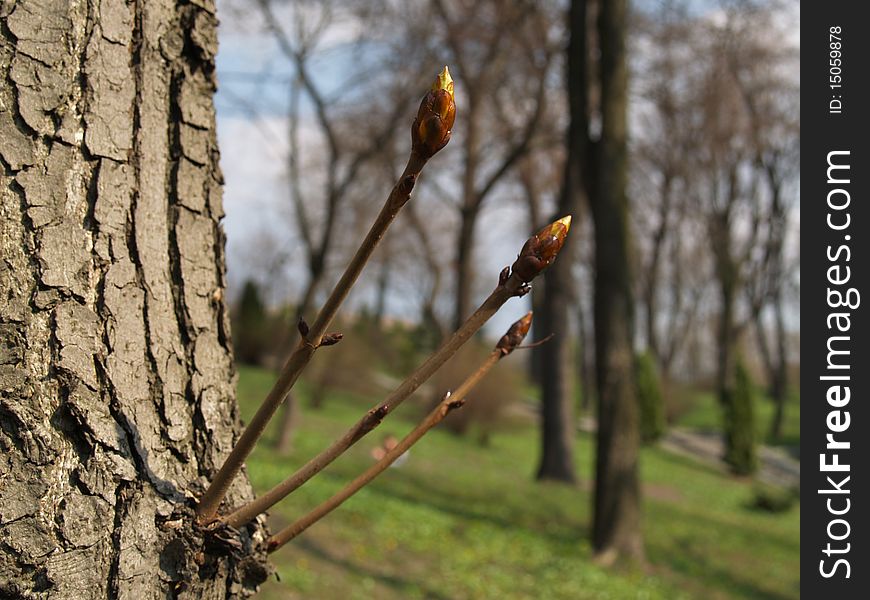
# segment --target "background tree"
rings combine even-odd
[[[603,561],[643,558],[643,547],[640,526],[640,489],[638,477],[639,423],[633,344],[634,307],[629,238],[627,115],[628,105],[628,65],[626,53],[627,2],[607,2],[594,7],[581,0],[573,0],[568,16],[570,35],[567,76],[570,118],[564,188],[560,200],[560,210],[576,209],[583,198],[588,199],[593,219],[595,247],[594,309],[598,430],[596,459],[593,543]],[[571,442],[574,425],[567,339],[556,339],[542,349],[543,453],[539,477],[552,476],[565,480],[573,480]],[[561,266],[547,272],[541,319],[545,331],[567,322],[572,268]],[[601,129],[599,139],[592,141],[591,114],[600,117]],[[590,90],[599,93],[598,111],[591,109]],[[600,56],[596,69],[590,69],[589,56]],[[597,26],[590,41],[588,36],[592,21]]]
[[[448,50],[443,61],[454,66],[457,78],[462,84],[457,89],[465,118],[463,128],[456,132],[463,147],[459,190],[456,194],[459,220],[456,250],[454,327],[458,327],[471,312],[472,304],[475,227],[485,201],[522,157],[529,152],[547,106],[548,76],[555,50],[552,46],[545,16],[548,3],[514,2],[479,2],[432,0],[433,12],[439,26],[436,34]]]
[[[596,148],[596,170],[594,191],[589,198],[595,233],[595,299],[594,306],[598,415],[593,533],[593,545],[603,561],[642,559],[644,553],[642,537],[638,457],[639,445],[639,408],[636,394],[633,351],[634,323],[633,279],[630,266],[629,209],[627,194],[628,170],[628,60],[626,50],[628,15],[628,0],[615,0],[600,3],[598,19],[598,43],[600,48],[601,136]]]
[[[244,529],[239,555],[207,545],[192,521],[192,500],[228,452],[239,427],[226,307],[221,192],[213,104],[217,20],[212,2],[127,4],[105,0],[80,6],[51,3],[4,4],[0,40],[0,155],[2,159],[0,308],[3,348],[0,362],[2,475],[0,494],[0,594],[4,597],[165,597],[182,592],[192,597],[244,596],[266,577],[265,559],[253,545],[264,533],[259,523]],[[245,477],[239,477],[231,490],[232,502],[241,503],[253,495]]]
[[[764,32],[776,27],[774,12],[763,11],[746,24],[739,49],[734,53],[731,64],[737,86],[741,93],[749,124],[750,161],[761,180],[761,243],[751,260],[750,273],[745,289],[751,318],[763,367],[768,380],[768,393],[775,407],[769,431],[771,441],[777,441],[781,437],[789,386],[786,317],[786,292],[799,264],[788,252],[788,244],[794,233],[792,229],[792,215],[797,194],[790,184],[799,174],[799,112],[800,97],[798,84],[790,79],[787,67],[799,60],[795,49],[786,44],[774,44]],[[771,66],[762,69],[760,63]]]
[[[571,358],[571,338],[567,333],[570,311],[573,264],[576,258],[578,245],[573,237],[563,249],[562,260],[544,274],[543,299],[539,301],[539,314],[535,329],[537,336],[557,333],[551,340],[536,350],[540,372],[542,407],[541,436],[541,456],[536,478],[572,482],[576,481],[573,440],[575,428],[573,382],[574,364]],[[562,187],[557,213],[577,215],[586,197],[590,171],[589,166],[590,149],[589,134],[587,25],[586,24],[586,2],[572,2],[568,17],[569,38],[565,74],[568,92],[569,122],[565,143],[567,150]],[[527,178],[527,194],[534,189]],[[534,203],[530,203],[530,209],[537,209]]]
[[[719,304],[716,329],[716,389],[723,411],[727,461],[736,473],[749,473],[755,469],[754,448],[735,446],[754,443],[754,434],[736,429],[751,426],[750,419],[738,418],[751,413],[734,405],[738,392],[737,354],[741,336],[753,318],[759,322],[762,309],[778,295],[779,282],[783,282],[784,246],[789,211],[781,190],[784,170],[796,159],[796,127],[785,115],[794,109],[792,85],[780,75],[789,53],[771,48],[769,31],[777,29],[771,5],[727,6],[719,22],[698,23],[694,45],[699,62],[707,67],[696,75],[692,92],[698,112],[700,151],[693,156],[692,168],[697,180],[689,193],[706,222]],[[785,351],[780,365],[776,365],[768,353],[772,382],[785,370]],[[761,69],[754,65],[757,56],[767,56],[769,68]],[[784,388],[779,394],[784,403]]]
[[[650,352],[644,352],[637,355],[636,362],[637,391],[640,408],[640,429],[641,441],[645,444],[651,444],[659,440],[664,434],[666,429],[664,399],[657,365],[654,358]]]
[[[235,333],[233,342],[236,359],[244,363],[258,365],[263,365],[264,355],[268,348],[270,340],[269,334],[271,329],[266,309],[257,284],[252,280],[248,280],[243,289],[232,322]]]
[[[709,278],[704,260],[706,236],[687,199],[687,187],[691,174],[690,157],[698,140],[698,120],[690,118],[692,96],[687,94],[687,61],[692,60],[689,38],[692,26],[685,7],[676,2],[666,2],[650,14],[638,13],[633,21],[635,37],[632,65],[634,113],[639,124],[631,139],[631,187],[633,230],[637,244],[638,300],[641,311],[645,344],[660,373],[666,396],[670,387],[671,371],[698,319],[701,299]]]
[[[290,88],[288,128],[289,149],[287,154],[289,189],[299,235],[305,249],[308,278],[296,307],[300,317],[308,313],[315,294],[322,285],[340,216],[349,212],[346,207],[351,191],[358,186],[361,168],[374,159],[398,129],[398,121],[409,109],[411,97],[406,90],[422,87],[395,76],[387,78],[365,70],[328,97],[312,72],[317,48],[336,21],[341,22],[340,12],[344,9],[333,2],[315,2],[297,1],[284,4],[286,10],[279,14],[272,0],[257,0],[265,30],[274,38],[277,47],[293,69],[293,82]],[[301,101],[304,94],[313,114],[305,117],[305,123],[316,123],[317,137],[324,143],[323,189],[310,199],[313,168],[305,168],[302,158],[306,156],[300,138]],[[389,70],[389,65],[381,65],[378,70]],[[312,213],[319,213],[320,218],[315,219]],[[375,113],[383,118],[372,118]]]

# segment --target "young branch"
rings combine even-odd
[[[323,344],[326,330],[381,239],[401,208],[407,203],[417,178],[428,159],[446,145],[449,140],[455,116],[453,82],[446,67],[428,93],[424,96],[412,127],[412,147],[407,165],[365,238],[316,318],[284,365],[274,386],[244,431],[197,506],[197,516],[201,523],[212,522],[230,485],[270,420],[319,346]]]
[[[462,383],[453,393],[448,392],[443,399],[413,430],[382,458],[341,490],[309,513],[267,540],[267,552],[273,552],[278,549],[336,508],[375,478],[406,452],[427,432],[443,420],[452,410],[460,407],[464,404],[466,396],[500,359],[509,354],[522,342],[531,325],[532,314],[530,311],[526,316],[514,323],[479,368]]]
[[[380,424],[383,419],[413,393],[430,377],[512,297],[525,295],[530,289],[528,284],[553,261],[564,243],[571,221],[570,215],[545,227],[527,241],[514,264],[502,271],[498,285],[483,303],[441,347],[403,381],[401,385],[383,402],[373,407],[341,437],[306,463],[293,474],[266,493],[222,519],[222,523],[237,528],[243,525],[281,500],[322,470],[354,444]]]

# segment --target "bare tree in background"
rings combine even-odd
[[[692,55],[686,40],[691,24],[677,5],[667,2],[657,13],[635,18],[636,42],[645,52],[637,52],[634,61],[637,82],[635,103],[640,126],[632,141],[633,220],[639,241],[638,270],[639,301],[642,308],[646,344],[656,360],[666,390],[669,386],[673,365],[696,322],[705,282],[698,258],[707,251],[694,231],[699,222],[686,198],[691,168],[689,157],[698,141],[697,122],[691,118],[691,97],[686,94],[685,65]]]
[[[628,114],[627,1],[615,1],[592,6],[584,0],[573,0],[568,16],[569,42],[567,72],[570,123],[567,141],[568,153],[559,210],[576,211],[584,199],[588,201],[593,219],[595,246],[594,308],[598,420],[593,529],[593,544],[602,562],[643,559],[638,453],[640,444],[639,411],[635,387],[633,342],[634,308],[629,235],[627,112]],[[556,338],[540,350],[547,357],[542,362],[543,402],[543,452],[539,476],[573,481],[573,399],[570,389],[571,364],[567,358],[568,340]],[[542,319],[545,330],[567,322],[572,265],[567,261],[546,273]],[[592,115],[600,118],[600,138],[593,140]],[[592,110],[591,96],[600,89],[598,112]],[[600,58],[594,70],[589,56]]]
[[[564,247],[561,261],[544,274],[543,297],[539,302],[536,335],[556,334],[552,340],[537,349],[542,395],[541,456],[537,473],[537,479],[549,479],[571,483],[577,479],[574,462],[574,433],[575,427],[573,383],[574,364],[571,358],[571,338],[567,333],[572,295],[572,272],[578,244],[572,239]],[[568,94],[569,121],[565,143],[567,150],[561,191],[558,202],[558,213],[578,215],[587,197],[590,179],[589,94],[587,23],[586,3],[574,1],[568,15],[569,38],[565,76]],[[526,174],[525,183],[527,196],[533,191],[530,178]],[[530,202],[530,210],[540,210],[536,205]]]
[[[757,338],[777,407],[770,433],[778,435],[786,396],[786,334],[782,293],[787,276],[785,248],[791,204],[783,190],[790,173],[796,172],[798,140],[796,83],[784,76],[788,62],[796,57],[785,42],[785,31],[772,38],[770,33],[777,30],[775,2],[754,5],[726,6],[719,23],[700,23],[696,28],[694,63],[706,66],[698,76],[695,95],[700,127],[699,152],[693,154],[692,167],[699,180],[693,194],[707,222],[719,299],[717,331],[717,392],[725,414],[726,458],[736,472],[745,473],[755,468],[751,449],[747,445],[752,438],[751,424],[735,417],[742,409],[734,406],[738,340],[748,324],[755,322]],[[769,345],[763,315],[767,308],[773,320],[774,343]]]
[[[463,151],[458,208],[460,220],[457,242],[454,326],[458,327],[468,315],[472,306],[474,233],[477,220],[485,200],[523,156],[531,150],[536,131],[547,106],[548,75],[555,51],[549,41],[550,34],[544,12],[547,3],[538,4],[519,0],[510,2],[455,0],[431,0],[439,25],[437,33],[449,51],[445,61],[455,66],[464,119],[464,130],[455,132],[462,137]]]
[[[781,437],[788,391],[788,367],[787,334],[785,319],[785,294],[789,279],[799,263],[785,255],[794,198],[788,184],[799,172],[799,87],[786,74],[786,68],[799,60],[796,49],[771,39],[773,12],[763,11],[743,24],[739,44],[731,56],[730,65],[748,117],[751,163],[762,181],[761,242],[751,258],[745,291],[758,346],[768,382],[768,392],[775,408],[769,431],[770,440],[778,441]],[[765,313],[769,316],[770,324],[765,321]]]
[[[373,160],[398,129],[397,125],[407,112],[411,98],[406,90],[417,88],[406,81],[390,78],[386,88],[360,87],[360,82],[368,79],[364,70],[345,86],[340,86],[340,97],[327,97],[313,73],[312,60],[335,15],[335,2],[307,2],[303,0],[281,4],[291,10],[278,13],[274,8],[279,4],[273,0],[256,0],[266,28],[293,69],[295,82],[291,87],[289,107],[289,122],[288,181],[299,235],[305,248],[308,279],[297,303],[297,313],[302,317],[309,311],[314,295],[323,282],[339,216],[363,166]],[[302,184],[309,174],[303,172],[302,158],[305,154],[300,138],[301,103],[303,96],[310,103],[313,114],[305,117],[305,124],[314,122],[325,147],[324,176],[323,189],[309,197],[310,187]],[[368,84],[383,84],[385,79],[372,76]],[[318,220],[314,221],[315,206],[322,212]]]
[[[415,38],[413,26],[402,29],[398,36],[385,40],[371,34],[377,27],[365,28],[361,25],[396,17],[379,1],[360,3],[351,8],[332,2],[255,0],[263,26],[290,67],[292,75],[288,98],[287,128],[287,177],[294,222],[305,254],[306,280],[297,299],[296,317],[305,318],[316,295],[327,281],[330,258],[351,235],[336,236],[336,230],[354,231],[352,223],[354,194],[363,194],[371,187],[360,183],[371,173],[369,169],[399,130],[398,125],[411,108],[410,91],[422,87],[408,80],[430,70],[418,68],[414,58],[424,52],[410,42]],[[370,45],[381,43],[401,46],[402,52],[393,52],[394,62],[378,64],[377,68],[358,60],[356,70],[330,94],[315,73],[319,54],[334,29],[343,26],[366,31],[356,43],[362,56]],[[293,394],[287,396],[276,448],[282,453],[288,453],[297,412]],[[389,282],[389,261],[382,261],[380,298],[385,299]],[[357,222],[366,223],[370,216],[367,210]],[[286,260],[299,258],[285,253]]]
[[[754,435],[750,421],[736,417],[745,413],[734,404],[737,397],[738,343],[746,321],[740,314],[742,291],[747,280],[750,259],[756,250],[762,219],[758,173],[750,168],[753,155],[749,132],[751,126],[732,68],[732,56],[739,43],[734,30],[736,23],[730,19],[723,24],[699,23],[695,28],[696,64],[703,65],[697,74],[693,95],[700,125],[698,150],[692,155],[692,167],[695,178],[690,196],[706,222],[719,305],[716,320],[716,391],[723,411],[724,433],[726,443],[725,458],[735,472],[746,473],[755,469]]]

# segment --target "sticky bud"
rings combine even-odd
[[[412,150],[423,159],[429,159],[448,143],[455,118],[454,83],[446,66],[437,77],[432,87],[423,98],[419,107],[417,115],[412,126]]]
[[[564,244],[571,222],[571,216],[566,216],[544,227],[530,238],[525,243],[517,259],[512,266],[512,271],[526,283],[530,282],[553,262]]]
[[[520,345],[528,333],[532,322],[533,313],[530,311],[523,317],[511,325],[507,332],[502,337],[496,345],[496,349],[501,350],[504,356],[509,354]]]

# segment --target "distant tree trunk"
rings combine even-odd
[[[774,413],[770,428],[770,439],[775,442],[781,440],[788,392],[788,383],[786,337],[785,323],[783,311],[783,303],[781,290],[777,289],[771,301],[773,307],[774,315],[774,325],[775,341],[777,348],[777,357],[770,370],[770,379],[769,394],[774,403]]]
[[[78,3],[32,2],[3,5],[0,32],[0,255],[0,452],[0,595],[4,598],[228,598],[248,595],[267,574],[265,556],[254,547],[265,533],[258,523],[244,529],[239,557],[203,542],[202,532],[193,525],[193,501],[232,447],[239,426],[230,335],[225,301],[224,235],[219,222],[223,215],[213,103],[217,21],[213,2],[181,3],[160,1],[130,4],[117,0]],[[238,478],[226,501],[235,506],[253,496],[246,478]]]
[[[532,171],[535,167],[527,159],[521,165],[518,171],[520,182],[525,193],[526,205],[528,212],[529,231],[537,231],[547,224],[542,213],[542,201],[535,185]],[[537,386],[542,384],[541,374],[542,368],[541,363],[542,355],[541,351],[533,351],[528,365],[530,378]],[[545,310],[544,305],[544,285],[533,286],[530,297],[533,312],[540,317]],[[533,339],[535,343],[546,337],[549,333],[544,333],[542,327],[537,326],[532,329]]]
[[[576,428],[572,379],[575,372],[570,350],[571,340],[566,331],[569,320],[570,289],[574,258],[577,246],[569,236],[558,260],[544,274],[544,292],[536,326],[544,336],[555,332],[554,338],[538,348],[542,393],[541,458],[536,478],[572,482],[577,481],[573,458],[574,432]],[[588,156],[588,132],[586,2],[574,0],[569,16],[570,37],[568,49],[566,77],[569,95],[570,120],[567,141],[568,151],[562,192],[559,201],[558,218],[572,213],[576,216],[585,195],[584,181]]]
[[[297,309],[298,318],[306,318],[313,321],[312,307],[316,293],[324,277],[324,257],[319,253],[309,260],[309,264],[308,281],[299,302]]]
[[[562,481],[572,483],[576,481],[576,476],[573,457],[575,421],[573,385],[574,363],[571,350],[571,338],[566,330],[566,325],[569,321],[569,292],[566,288],[570,283],[571,261],[563,260],[553,264],[544,277],[545,292],[538,324],[543,332],[554,332],[555,336],[541,347],[542,426],[541,431],[541,458],[536,478]],[[568,258],[567,249],[562,248],[562,259]]]
[[[438,260],[438,256],[416,207],[416,203],[409,203],[404,209],[423,251],[423,259],[429,274],[432,278],[430,289],[423,299],[421,309],[421,321],[428,335],[428,347],[437,348],[446,336],[446,329],[434,308],[441,289],[442,273],[442,267]]]
[[[589,330],[587,322],[587,315],[586,300],[580,296],[577,300],[578,339],[578,347],[576,363],[580,380],[581,410],[585,412],[592,407],[594,399],[594,365],[591,360],[595,353],[589,351],[592,346],[592,334]]]
[[[770,425],[769,436],[772,441],[781,440],[788,391],[786,333],[783,304],[783,289],[786,278],[783,251],[785,237],[788,226],[788,213],[782,197],[782,183],[776,160],[766,163],[760,156],[757,161],[765,176],[771,197],[768,218],[769,226],[765,260],[760,277],[766,280],[767,288],[761,298],[750,298],[750,302],[753,306],[753,316],[758,345],[767,374],[769,395],[774,404],[774,414]],[[773,338],[769,343],[762,316],[765,305],[770,306],[773,316]]]
[[[385,326],[386,306],[390,282],[390,272],[392,264],[391,246],[390,242],[392,238],[388,237],[382,241],[382,252],[383,257],[378,274],[375,303],[373,319],[377,328],[382,330]]]
[[[467,127],[464,152],[463,195],[463,203],[460,213],[461,217],[459,235],[457,241],[455,305],[453,324],[454,330],[458,329],[470,314],[472,307],[474,232],[480,205],[475,187],[479,160],[478,147],[478,103],[474,92],[469,90],[467,113]]]
[[[644,553],[641,528],[640,488],[638,470],[639,430],[639,407],[636,395],[633,346],[634,308],[629,256],[629,225],[627,195],[627,130],[628,74],[626,52],[627,0],[601,2],[598,25],[600,52],[602,131],[598,152],[596,192],[590,196],[595,233],[595,327],[598,400],[598,425],[593,533],[593,544],[601,560],[607,562],[623,559],[641,559]]]
[[[737,196],[737,165],[728,168],[725,185],[725,197],[722,203],[716,203],[721,207],[709,216],[709,235],[711,239],[720,304],[717,322],[717,367],[716,382],[717,394],[723,416],[723,430],[725,442],[724,458],[734,473],[747,474],[755,470],[754,432],[744,430],[752,425],[748,420],[736,417],[747,413],[734,405],[737,382],[737,354],[740,328],[736,321],[736,310],[737,294],[741,284],[740,266],[742,261],[735,256],[732,215]],[[718,185],[714,184],[714,196],[718,191]]]
[[[291,392],[284,401],[277,440],[276,438],[275,448],[279,455],[286,456],[290,454],[292,450],[292,444],[298,418],[298,405]]]
[[[661,366],[662,348],[660,343],[656,325],[658,321],[658,291],[661,273],[661,261],[667,236],[671,227],[670,216],[673,192],[672,188],[673,180],[669,173],[664,173],[660,191],[659,222],[653,235],[649,261],[646,266],[645,281],[643,292],[643,302],[645,310],[646,341],[659,366]]]

